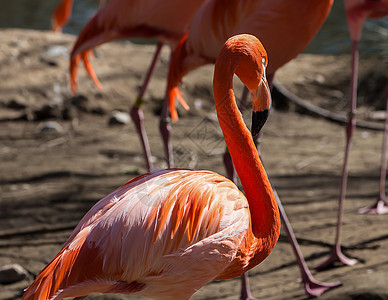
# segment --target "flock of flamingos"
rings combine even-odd
[[[276,70],[302,52],[314,37],[328,16],[335,0],[107,0],[91,18],[80,33],[71,53],[70,64],[70,81],[73,92],[77,91],[77,67],[82,60],[88,73],[101,90],[102,86],[92,68],[89,57],[94,47],[113,40],[125,38],[157,38],[156,51],[138,96],[131,110],[131,116],[140,136],[149,173],[134,178],[95,204],[83,218],[55,258],[44,268],[26,291],[22,299],[61,299],[67,297],[82,299],[94,292],[132,294],[161,300],[188,299],[207,282],[242,276],[241,300],[255,299],[251,294],[245,272],[258,264],[268,256],[277,242],[282,219],[298,262],[305,290],[308,295],[317,296],[341,283],[323,283],[314,279],[305,262],[275,189],[271,185],[261,161],[255,141],[268,116],[271,103],[270,91]],[[213,83],[214,99],[218,118],[227,146],[224,159],[229,179],[213,172],[173,169],[173,160],[169,138],[171,130],[170,117],[175,122],[178,118],[175,106],[177,100],[187,108],[178,86],[184,76],[200,65],[215,63]],[[353,266],[357,261],[346,257],[341,251],[340,234],[347,178],[347,163],[355,122],[354,118],[357,94],[358,53],[357,46],[364,21],[368,18],[380,18],[388,15],[388,0],[344,0],[349,30],[353,45],[351,94],[342,184],[339,200],[338,222],[334,246],[330,257],[316,268],[329,267],[335,262]],[[169,169],[154,171],[151,161],[151,153],[143,123],[143,97],[164,43],[169,44],[172,53],[167,81],[166,99],[161,117],[160,128]],[[246,87],[242,101],[250,94],[252,105],[252,130],[246,127],[234,97],[232,80],[235,73]],[[388,205],[385,198],[385,145],[383,146],[380,195],[376,203],[361,211],[365,213],[388,213]],[[53,14],[53,30],[60,31],[70,17],[73,0],[62,0]],[[237,188],[235,171],[240,178],[244,194]],[[388,139],[384,133],[384,145]]]

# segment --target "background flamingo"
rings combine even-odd
[[[70,67],[71,79],[71,84],[73,92],[77,91],[77,68],[79,60],[83,59],[88,73],[101,90],[101,86],[92,68],[88,59],[89,50],[101,44],[117,39],[138,37],[143,38],[157,38],[159,41],[153,58],[139,93],[131,110],[131,116],[140,137],[147,166],[149,170],[152,169],[151,153],[147,137],[143,123],[144,116],[141,108],[143,101],[143,97],[159,57],[162,46],[166,42],[170,43],[171,50],[175,48],[176,44],[182,36],[198,8],[205,0],[182,1],[178,0],[170,0],[166,1],[156,0],[110,0],[95,14],[85,26],[81,32],[72,50]],[[168,149],[169,132],[170,128],[167,121],[167,108],[163,108],[162,117],[163,123],[160,127],[166,151],[170,155],[167,159],[168,167],[172,166],[172,160],[171,149]]]
[[[174,54],[170,66],[168,84],[168,96],[172,119],[176,121],[178,117],[175,107],[175,100],[179,99],[181,103],[185,103],[177,85],[187,73],[202,65],[214,62],[223,43],[229,36],[243,32],[249,33],[259,37],[269,54],[268,70],[268,77],[270,85],[276,70],[303,51],[316,34],[328,15],[333,4],[332,0],[298,1],[281,0],[273,1],[229,1],[226,7],[223,1],[213,0],[202,5],[189,28],[189,34],[182,39]],[[317,296],[331,288],[339,286],[341,282],[327,283],[319,282],[313,278],[305,262],[290,224],[279,199],[278,204],[282,218],[300,269],[305,290],[307,294]],[[229,178],[234,178],[233,172],[233,166],[226,163]],[[252,299],[249,290],[243,292],[247,299]],[[224,160],[228,162],[228,151]]]
[[[178,90],[178,84],[187,73],[202,65],[214,62],[223,43],[231,35],[245,32],[257,36],[264,44],[269,54],[269,61],[267,78],[271,87],[275,71],[302,52],[312,40],[327,17],[333,4],[333,0],[310,0],[307,5],[304,1],[297,2],[288,0],[278,0],[272,1],[266,0],[254,1],[250,0],[240,1],[229,1],[227,6],[223,1],[215,0],[210,0],[201,7],[190,25],[190,33],[187,39],[181,47],[179,52],[175,57],[170,69],[168,88],[171,116],[173,120],[177,120],[177,115],[175,107],[175,99],[186,105]],[[229,178],[235,177],[227,152],[224,159]],[[246,95],[242,97],[243,103]]]
[[[353,134],[356,121],[354,117],[356,112],[358,69],[358,42],[361,36],[361,32],[363,24],[367,18],[379,18],[388,15],[388,1],[358,0],[344,0],[345,4],[347,21],[350,34],[352,41],[352,67],[350,104],[349,108],[348,123],[346,129],[346,142],[339,202],[337,225],[335,239],[335,243],[328,259],[316,267],[319,268],[326,268],[338,261],[346,265],[354,265],[358,260],[348,258],[342,253],[341,246],[341,228],[348,174],[348,162],[352,139]],[[379,197],[376,203],[370,207],[360,210],[363,212],[388,213],[388,207],[386,203],[385,190],[386,168],[386,142],[388,131],[388,125],[386,124],[384,132],[384,137],[382,153],[381,169]]]
[[[257,108],[269,111],[270,97],[264,73],[267,58],[265,51],[260,42],[252,35],[239,35],[228,40],[220,53],[214,72],[214,93],[219,121],[246,194],[246,198],[231,181],[211,171],[171,170],[162,170],[140,176],[130,181],[98,202],[83,218],[59,253],[43,270],[24,294],[23,299],[60,299],[66,297],[84,297],[93,292],[135,294],[160,299],[189,299],[201,286],[214,279],[223,279],[235,277],[258,264],[267,257],[275,245],[280,231],[280,221],[275,197],[249,131],[246,127],[236,105],[232,90],[232,77],[235,72],[252,93],[254,118],[263,116]]]

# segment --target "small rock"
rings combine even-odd
[[[113,111],[109,119],[109,125],[124,125],[129,123],[130,122],[130,118],[129,114],[124,112],[118,111]]]
[[[203,103],[202,99],[195,99],[194,102],[194,107],[197,111],[198,110],[202,109]]]
[[[384,121],[386,117],[386,112],[384,111],[373,111],[368,114],[368,118],[369,120],[378,121]]]
[[[41,57],[40,60],[50,66],[57,66],[58,64],[57,58],[62,57],[67,58],[69,55],[69,51],[65,46],[57,45],[53,45],[55,46],[50,46]]]
[[[20,281],[27,277],[27,271],[21,266],[17,264],[9,264],[11,265],[6,265],[2,267],[0,267],[0,283],[3,284],[8,284]]]
[[[64,130],[62,126],[58,123],[54,121],[49,121],[42,124],[37,128],[39,133],[62,133]]]
[[[45,55],[49,57],[56,57],[61,56],[67,58],[69,55],[69,51],[67,47],[60,45],[53,45],[55,46],[51,46],[46,50]]]

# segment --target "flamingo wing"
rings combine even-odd
[[[164,170],[156,173],[141,176],[129,182],[101,200],[87,213],[57,256],[39,275],[37,279],[27,291],[23,299],[60,299],[66,297],[84,296],[94,292],[107,293],[136,293],[157,299],[188,299],[195,291],[227,269],[236,256],[242,257],[240,249],[250,231],[250,216],[246,199],[232,182],[213,172],[197,172],[186,170]]]

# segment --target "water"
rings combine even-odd
[[[2,0],[0,14],[0,28],[10,28],[14,27],[45,30],[49,30],[50,26],[50,15],[59,0],[14,0],[10,1]],[[319,54],[339,54],[350,53],[350,46],[351,44],[345,18],[343,0],[335,0],[331,14],[316,37],[306,50],[305,52]],[[378,55],[387,57],[388,45],[388,18],[377,20],[368,20],[365,25],[363,30],[362,39],[360,43],[360,56]],[[74,5],[72,18],[63,31],[72,34],[77,34],[90,17],[98,8],[98,0],[75,0]],[[150,41],[142,41],[146,43]]]

